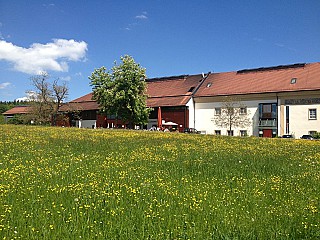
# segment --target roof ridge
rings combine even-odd
[[[252,72],[258,72],[274,70],[280,70],[292,68],[298,68],[305,67],[306,63],[295,63],[297,64],[281,65],[268,67],[264,67],[249,69],[245,69],[236,71],[237,74],[240,74]]]
[[[183,78],[189,77],[191,75],[180,75],[176,76],[170,76],[164,77],[148,78],[147,77],[146,82],[158,81],[167,80],[171,80]]]

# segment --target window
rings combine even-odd
[[[215,135],[221,135],[221,130],[215,130]]]
[[[263,113],[271,113],[271,109],[272,105],[270,104],[264,104],[263,107]]]
[[[212,83],[208,83],[206,87],[208,88],[212,86]]]
[[[246,115],[247,113],[247,108],[245,107],[241,107],[240,110],[240,114],[242,115]]]
[[[297,78],[292,78],[290,82],[291,84],[295,84],[297,82]]]
[[[286,134],[289,134],[289,128],[290,130],[289,126],[290,128],[289,124],[289,121],[290,117],[289,119],[290,113],[289,106],[286,106]]]
[[[215,115],[221,115],[221,108],[219,107],[220,108],[215,108]]]
[[[245,137],[243,136],[248,136],[247,131],[248,130],[240,130],[240,136]]]
[[[187,91],[189,92],[193,92],[195,88],[196,87],[192,87]]]
[[[277,105],[278,104],[274,103],[266,104],[259,104],[259,118],[264,119],[276,119],[277,117]]]
[[[316,120],[317,118],[317,109],[309,109],[309,120]]]
[[[230,131],[229,129],[227,132],[228,137],[229,136],[234,136],[234,131],[232,130]]]

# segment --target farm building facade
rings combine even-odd
[[[282,66],[243,70],[242,71],[211,74],[205,81],[194,96],[195,106],[195,114],[196,118],[194,127],[205,132],[210,134],[237,135],[242,135],[270,137],[281,136],[285,134],[291,134],[298,138],[305,134],[310,134],[320,131],[320,118],[317,116],[320,105],[320,63],[313,63],[309,64],[297,64]],[[246,108],[246,112],[251,123],[247,128],[234,128],[231,133],[226,129],[219,128],[211,120],[223,103],[222,99],[227,96],[233,96],[240,100]]]
[[[193,109],[193,105],[192,96],[206,77],[207,75],[200,74],[198,75],[185,75],[161,78],[157,78],[147,79],[147,107],[152,108],[149,118],[149,123],[145,126],[136,126],[136,127],[149,129],[158,126],[159,116],[161,116],[161,124],[167,125],[181,132],[186,128],[189,128],[190,121],[193,121],[193,117],[190,113]],[[86,95],[69,102],[62,106],[59,111],[69,116],[69,121],[59,124],[63,124],[66,126],[72,126],[88,128],[94,128],[98,127],[109,128],[125,128],[127,125],[115,116],[104,115],[99,112],[99,105],[92,98],[92,92]]]
[[[195,128],[202,133],[240,136],[245,135],[251,136],[272,137],[291,134],[298,138],[305,134],[311,134],[315,132],[320,132],[320,120],[317,113],[320,108],[320,63],[311,63],[307,64],[295,64],[244,70],[229,72],[200,74],[196,75],[186,75],[158,78],[147,79],[147,106],[153,109],[150,115],[148,125],[139,127],[149,128],[163,124],[171,123],[173,127],[182,132],[187,128]],[[59,125],[87,128],[114,128],[125,127],[125,123],[113,116],[106,116],[100,113],[98,103],[92,99],[92,92],[65,104],[59,109],[60,113],[68,116],[68,121],[60,122]],[[220,112],[227,97],[239,100],[245,107],[243,112],[251,123],[245,127],[233,127],[230,132],[230,128],[218,126],[213,120]]]
[[[320,63],[311,63],[309,64],[296,64],[228,72],[178,76],[162,78],[147,79],[147,91],[148,95],[147,106],[153,108],[147,128],[158,125],[159,110],[162,123],[171,122],[176,123],[177,129],[181,132],[186,128],[195,128],[203,133],[239,136],[243,135],[267,137],[273,137],[285,134],[292,134],[297,138],[305,134],[310,134],[320,131],[320,120],[317,113],[320,108]],[[68,104],[78,104],[77,110],[81,110],[83,118],[74,126],[85,127],[123,127],[124,123],[109,116],[102,117],[97,111],[99,107],[96,102],[92,100],[92,94],[87,95],[72,101]],[[248,115],[250,123],[247,127],[234,127],[230,133],[227,127],[217,126],[213,120],[223,105],[225,97],[233,97],[240,101],[246,108],[244,114]],[[60,111],[66,111],[66,105]]]
[[[2,113],[4,115],[4,119],[6,123],[7,122],[11,119],[13,119],[15,115],[18,115],[25,114],[29,113],[31,109],[30,106],[26,105],[17,105],[19,106],[14,106],[14,107]]]

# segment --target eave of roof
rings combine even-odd
[[[5,115],[8,115],[23,114],[29,113],[31,108],[30,106],[16,106],[12,108],[1,114]]]
[[[152,97],[147,99],[147,107],[163,107],[168,106],[166,107],[173,106],[185,106],[191,98],[191,96],[187,96],[184,95],[180,96],[176,96],[158,97]]]

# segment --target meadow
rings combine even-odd
[[[320,141],[254,138],[226,137],[153,132],[41,127],[6,125],[0,125],[0,239],[202,239],[320,239]]]

